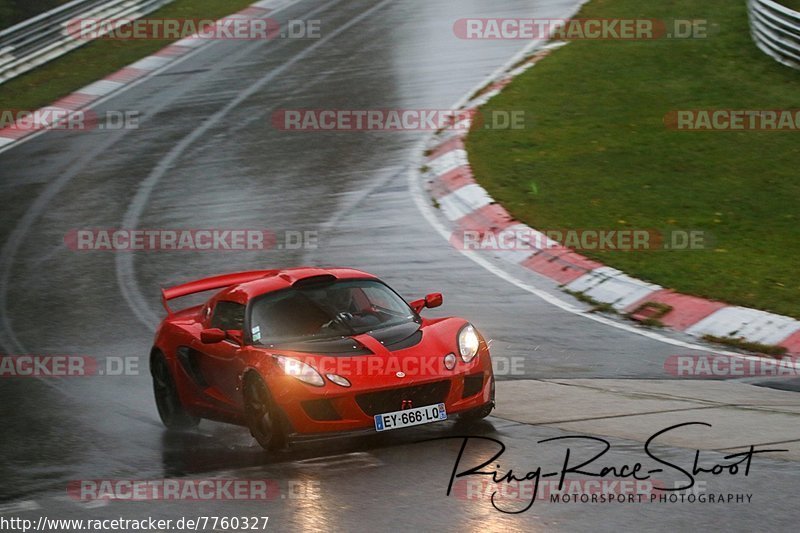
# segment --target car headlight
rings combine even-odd
[[[478,353],[480,343],[477,331],[475,329],[470,323],[460,330],[458,337],[458,342],[459,350],[462,360],[466,363],[471,362]]]
[[[321,375],[311,366],[298,360],[293,358],[275,355],[274,358],[285,374],[293,377],[305,383],[315,386],[320,387],[324,386],[324,381]]]
[[[344,377],[336,374],[328,373],[326,375],[329,380],[334,383],[340,386],[345,387],[351,387],[350,381]]]

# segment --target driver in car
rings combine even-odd
[[[348,288],[339,288],[335,290],[329,291],[327,295],[328,309],[335,318],[324,327],[335,327],[336,324],[340,324],[346,328],[354,330],[360,333],[368,330],[372,327],[380,324],[380,319],[371,313],[366,309],[360,308],[354,293],[354,289]]]

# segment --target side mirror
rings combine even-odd
[[[435,308],[441,306],[443,303],[443,295],[440,293],[434,293],[428,294],[425,298],[425,308]]]
[[[421,299],[413,301],[409,304],[416,313],[420,313],[424,308],[433,308],[441,306],[443,302],[443,297],[441,293],[432,293],[427,295],[424,299]]]
[[[224,341],[227,337],[226,332],[220,329],[216,328],[212,328],[210,329],[205,329],[201,331],[200,339],[203,344],[215,344]]]

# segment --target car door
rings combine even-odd
[[[239,377],[243,369],[243,363],[240,344],[234,340],[229,338],[221,342],[210,344],[204,344],[199,339],[194,341],[192,348],[196,351],[201,374],[207,385],[205,394],[217,401],[225,404],[234,410],[237,404],[236,399],[239,393]],[[225,300],[219,300],[214,304],[205,326],[209,328],[217,328],[227,332],[232,331],[239,332],[239,339],[243,329],[245,310],[245,306],[239,303]]]

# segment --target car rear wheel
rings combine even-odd
[[[195,427],[200,423],[200,418],[189,415],[181,403],[174,380],[171,374],[166,360],[163,354],[157,352],[151,360],[151,372],[153,379],[153,387],[156,404],[159,415],[164,425],[170,429],[186,429]]]
[[[286,445],[286,438],[270,393],[263,381],[258,376],[250,375],[245,379],[244,392],[244,403],[245,417],[252,436],[265,450],[272,451],[282,448]]]

